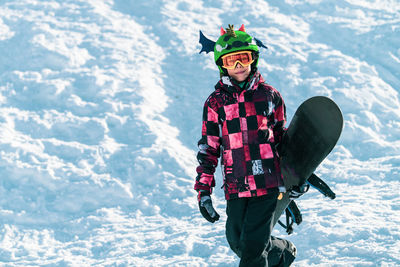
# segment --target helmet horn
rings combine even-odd
[[[224,27],[221,27],[221,31],[220,32],[221,36],[227,33],[226,32],[223,28]]]

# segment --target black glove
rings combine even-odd
[[[296,199],[298,198],[309,190],[310,185],[307,183],[305,183],[299,186],[294,186],[289,192],[289,198],[292,199]]]
[[[203,217],[208,221],[212,223],[219,220],[220,215],[217,213],[213,207],[210,195],[208,192],[205,192],[201,190],[200,189],[198,198],[199,200],[199,209]]]

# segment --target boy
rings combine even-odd
[[[230,24],[226,31],[221,28],[221,36],[214,45],[214,58],[220,72],[221,78],[215,87],[215,91],[206,100],[203,111],[202,138],[198,141],[199,151],[197,157],[199,164],[194,189],[198,191],[198,198],[200,211],[204,218],[211,222],[219,220],[219,214],[214,210],[210,196],[215,185],[214,173],[218,163],[218,157],[222,155],[221,163],[224,175],[224,181],[223,185],[227,202],[227,208],[226,237],[231,248],[240,258],[240,266],[289,266],[295,259],[296,249],[290,241],[271,237],[273,216],[279,193],[284,189],[280,166],[279,155],[276,147],[282,139],[286,117],[284,102],[279,92],[271,86],[265,83],[263,78],[257,70],[259,51],[257,44],[262,44],[245,32],[244,25],[236,32]]]

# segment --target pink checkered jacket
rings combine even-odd
[[[279,92],[271,86],[266,84],[260,73],[257,72],[249,76],[246,87],[242,89],[227,76],[222,77],[215,87],[215,91],[209,96],[205,103],[203,113],[202,136],[198,143],[199,149],[197,156],[199,164],[196,170],[198,174],[194,188],[196,190],[205,190],[211,193],[215,183],[214,173],[218,163],[218,159],[222,154],[221,165],[223,172],[223,185],[226,200],[230,199],[265,195],[271,190],[275,190],[283,185],[279,162],[279,156],[275,146],[281,141],[286,120],[286,114],[284,102]]]

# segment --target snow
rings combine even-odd
[[[290,237],[278,226],[273,234],[293,240],[299,250],[295,266],[400,266],[400,181],[400,78],[400,2],[391,0],[301,1],[193,1],[79,0],[9,0],[0,2],[0,266],[237,266],[238,260],[227,244],[224,233],[225,207],[220,170],[217,171],[217,186],[212,199],[222,219],[213,225],[205,221],[198,211],[193,184],[195,177],[197,141],[200,137],[202,107],[219,76],[211,54],[199,54],[198,34],[200,29],[210,39],[217,40],[221,26],[244,24],[248,32],[264,42],[270,49],[261,51],[260,70],[267,81],[281,92],[286,102],[289,120],[299,104],[307,98],[316,95],[330,96],[341,107],[345,120],[344,130],[337,146],[317,171],[337,194],[336,200],[328,200],[313,189],[298,201],[305,220]]]

